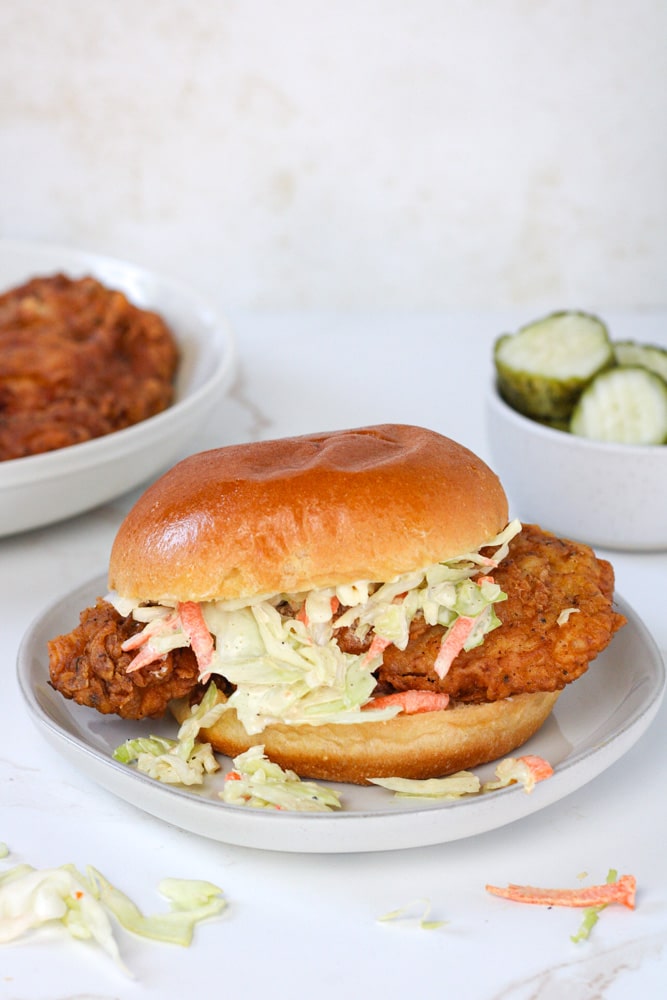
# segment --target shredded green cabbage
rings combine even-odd
[[[421,914],[418,920],[420,929],[431,930],[447,925],[448,921],[440,920],[430,920],[431,905],[429,899],[418,899],[412,901],[404,906],[388,912],[377,918],[379,922],[386,922],[413,917],[413,911],[417,908],[421,908]]]
[[[136,935],[186,947],[191,943],[195,925],[200,921],[219,914],[227,906],[219,887],[211,883],[199,880],[165,879],[159,883],[158,889],[162,895],[170,901],[171,909],[168,913],[145,916],[128,896],[115,887],[97,869],[89,868],[88,872],[98,889],[100,901],[115,917],[125,929]]]
[[[220,797],[228,804],[281,810],[319,812],[336,810],[341,806],[339,794],[333,790],[309,781],[304,781],[293,771],[283,769],[265,756],[264,747],[257,745],[235,758],[233,762],[234,768],[227,776]]]
[[[591,931],[597,922],[601,911],[605,909],[608,904],[600,904],[600,905],[585,908],[580,926],[578,930],[571,938],[574,943],[578,943],[583,940],[587,940]],[[606,881],[609,885],[615,883],[618,879],[618,871],[615,869],[610,869],[607,876]]]
[[[411,797],[440,799],[457,798],[467,795],[477,794],[480,790],[481,784],[479,778],[470,771],[461,771],[443,778],[419,779],[410,779],[397,777],[375,778],[369,779],[372,783],[388,789],[394,791],[396,798]]]
[[[165,879],[159,885],[160,892],[170,901],[171,909],[169,913],[145,916],[125,894],[115,887],[95,868],[88,866],[84,875],[72,864],[38,870],[27,864],[20,864],[0,874],[0,943],[9,943],[45,924],[61,925],[74,939],[95,941],[128,976],[132,974],[121,958],[109,914],[113,915],[124,928],[136,935],[168,943],[186,946],[191,942],[194,926],[200,921],[219,914],[227,906],[221,890],[213,884],[197,880]]]
[[[214,684],[210,684],[201,702],[191,710],[190,716],[181,724],[176,739],[153,736],[129,739],[113,751],[114,759],[125,764],[136,764],[138,770],[157,780],[171,784],[202,785],[205,775],[217,771],[220,766],[214,755],[210,744],[197,741],[196,737],[201,729],[213,725],[224,711],[224,704],[216,704],[216,689]]]
[[[94,887],[74,866],[68,865],[56,868],[37,870],[28,865],[20,865],[0,875],[0,942],[9,942],[44,924],[60,922],[73,938],[92,939],[103,948],[126,973],[131,974],[121,959],[108,915],[99,901]]]
[[[488,792],[504,788],[511,784],[520,783],[528,793],[532,792],[536,783],[553,775],[553,769],[547,761],[535,755],[528,755],[520,758],[507,757],[497,762],[495,770],[497,781],[487,781],[483,785],[474,773],[467,771],[460,771],[442,778],[414,779],[395,777],[373,778],[368,781],[393,791],[396,797],[413,797],[438,799],[456,798]]]

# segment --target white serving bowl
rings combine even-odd
[[[32,277],[62,272],[72,277],[91,275],[111,287],[122,290],[135,305],[159,312],[170,326],[178,341],[181,354],[174,403],[166,410],[135,425],[92,440],[42,454],[0,462],[0,537],[59,521],[106,502],[151,479],[180,455],[230,383],[235,363],[234,340],[226,321],[186,286],[125,262],[69,248],[18,241],[0,241],[0,290],[4,291]]]
[[[549,428],[518,413],[501,398],[494,384],[489,390],[486,401],[486,426],[492,463],[506,490],[515,515],[527,522],[538,523],[543,527],[565,537],[610,549],[651,551],[667,549],[667,446],[638,446],[594,441]]]

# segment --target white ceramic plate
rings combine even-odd
[[[203,791],[182,790],[153,780],[112,759],[111,752],[128,738],[153,733],[175,736],[176,724],[172,721],[137,723],[106,716],[66,700],[48,686],[47,639],[71,630],[78,622],[79,611],[107,592],[104,576],[78,588],[43,613],[26,633],[18,655],[18,680],[31,718],[49,742],[87,776],[134,806],[181,828],[226,843],[282,851],[340,853],[397,849],[452,841],[500,827],[542,809],[590,781],[630,749],[653,720],[665,691],[665,670],[660,652],[640,619],[620,598],[617,604],[629,621],[590,670],[562,695],[551,718],[521,752],[539,754],[552,763],[556,773],[529,794],[516,785],[478,798],[430,803],[395,798],[389,791],[378,787],[338,786],[344,807],[340,813],[309,814],[267,811],[223,804],[218,796],[225,769],[209,779]],[[492,776],[493,764],[477,770],[482,778]]]
[[[99,505],[147,481],[177,459],[231,381],[235,356],[233,337],[225,321],[189,289],[163,277],[124,262],[67,248],[14,241],[0,241],[0,292],[32,277],[61,271],[73,277],[92,275],[111,287],[122,290],[134,304],[159,312],[172,328],[178,340],[182,356],[177,379],[175,403],[165,411],[138,424],[102,437],[44,454],[0,462],[0,537],[58,521]]]

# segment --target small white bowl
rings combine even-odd
[[[503,401],[494,384],[488,392],[486,402],[486,426],[492,463],[506,490],[515,515],[527,522],[537,523],[559,535],[609,549],[654,551],[667,548],[667,446],[638,446],[594,441],[547,427],[520,414]]]
[[[59,521],[106,502],[151,479],[178,457],[229,385],[235,365],[235,346],[228,324],[187,287],[128,263],[74,249],[20,241],[0,241],[0,290],[6,290],[34,276],[63,272],[74,278],[90,274],[111,287],[122,290],[134,304],[160,313],[176,335],[181,353],[174,403],[166,410],[135,425],[102,437],[42,454],[0,462],[0,537]]]

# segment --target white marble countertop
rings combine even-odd
[[[28,625],[45,606],[86,579],[105,571],[111,540],[134,496],[128,496],[70,521],[0,541],[0,599],[5,681],[0,708],[0,838],[12,852],[0,868],[25,861],[39,868],[69,863],[94,865],[150,912],[164,908],[155,886],[165,876],[208,879],[223,887],[229,905],[222,917],[199,926],[189,950],[120,935],[122,954],[137,978],[127,979],[102,952],[88,945],[42,931],[0,950],[0,996],[9,1000],[170,997],[217,992],[250,1000],[276,993],[301,997],[448,995],[474,999],[662,997],[667,969],[667,810],[664,793],[667,705],[637,744],[608,770],[564,799],[513,824],[463,840],[431,847],[378,853],[322,854],[281,853],[230,846],[189,834],[149,816],[95,785],[50,747],[28,718],[15,677],[16,650]],[[490,345],[495,336],[518,319],[509,315],[329,314],[233,315],[241,366],[233,388],[191,450],[250,439],[391,421],[425,424],[454,437],[488,459],[481,401],[490,377]],[[603,881],[610,866],[638,877],[637,910],[610,907],[587,941],[575,945],[569,938],[579,925],[579,912],[505,904],[485,894],[485,883],[529,882],[553,886],[575,885],[582,872]],[[638,611],[663,651],[667,650],[667,617],[664,606],[667,554],[604,553],[615,565],[618,592]],[[608,316],[617,336],[666,343],[664,315]],[[378,917],[419,897],[430,900],[432,918],[447,923],[429,932],[408,921],[380,923]]]

